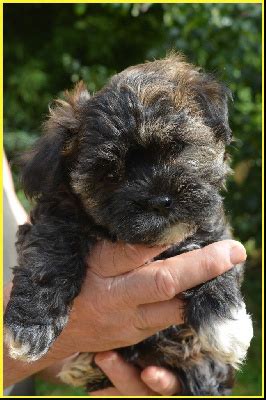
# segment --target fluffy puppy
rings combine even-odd
[[[159,257],[164,258],[192,250],[223,239],[230,238],[230,229],[225,219],[222,198],[220,193],[229,170],[225,148],[231,141],[231,131],[229,127],[227,103],[231,96],[229,89],[176,54],[165,59],[134,66],[114,76],[104,88],[91,97],[81,82],[72,93],[67,93],[65,101],[57,100],[44,127],[45,134],[25,159],[22,180],[26,194],[36,200],[31,216],[31,224],[20,225],[17,242],[18,264],[14,269],[13,289],[5,314],[6,340],[12,357],[28,361],[37,360],[46,353],[67,322],[72,300],[78,295],[85,275],[87,255],[94,243],[101,238],[151,245],[162,244],[173,245]],[[184,311],[186,325],[171,327],[134,346],[118,350],[126,359],[142,369],[150,364],[164,366],[177,373],[183,384],[183,394],[198,395],[227,395],[232,387],[233,371],[244,360],[252,335],[252,325],[240,292],[243,268],[240,264],[224,274],[182,294],[187,304]],[[88,384],[89,389],[109,385],[108,380],[93,363],[92,355],[83,355],[75,361],[78,368],[68,366],[61,374],[63,379],[74,384]]]

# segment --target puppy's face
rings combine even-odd
[[[206,230],[211,229],[218,216],[222,214],[222,202],[219,192],[228,169],[225,159],[225,144],[230,141],[230,131],[227,120],[227,101],[228,91],[211,77],[201,73],[194,67],[174,56],[164,60],[132,67],[115,76],[106,87],[91,98],[80,103],[78,148],[72,168],[71,177],[72,188],[80,197],[88,213],[92,216],[96,223],[104,227],[118,239],[133,243],[160,244],[175,243],[190,235],[198,229]],[[80,91],[80,97],[87,97]]]
[[[231,95],[225,87],[183,60],[180,56],[171,56],[165,59],[131,67],[112,78],[108,85],[91,98],[83,84],[78,85],[72,93],[66,94],[66,101],[58,100],[44,126],[45,134],[25,158],[22,179],[26,194],[30,197],[49,199],[59,191],[69,197],[69,188],[79,196],[87,213],[94,219],[95,223],[107,229],[114,238],[133,243],[170,244],[180,241],[198,229],[209,231],[222,216],[222,201],[219,193],[229,169],[225,159],[225,145],[229,143],[231,137],[227,113],[227,99]]]

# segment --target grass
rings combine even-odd
[[[36,379],[36,396],[83,396],[87,395],[87,394],[84,389],[78,388],[74,388],[63,385],[57,385],[46,382],[40,379]]]

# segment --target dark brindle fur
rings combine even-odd
[[[230,238],[230,230],[224,216],[223,203],[220,191],[230,170],[224,147],[232,141],[228,120],[227,102],[231,95],[229,90],[212,76],[202,72],[179,56],[173,55],[165,59],[131,67],[113,77],[103,89],[91,97],[83,84],[77,85],[74,91],[66,94],[66,100],[57,100],[44,127],[44,135],[24,160],[22,180],[26,194],[36,200],[31,215],[31,223],[20,226],[17,241],[18,265],[14,269],[13,289],[5,314],[6,338],[11,356],[30,361],[38,359],[46,353],[66,324],[73,299],[79,294],[85,274],[88,253],[97,240],[103,238],[150,245],[171,244],[172,248],[159,257],[164,258],[192,250],[223,239]],[[242,277],[242,266],[237,266],[224,274],[182,294],[187,303],[184,311],[186,325],[167,329],[136,345],[118,350],[125,358],[141,368],[150,365],[161,365],[177,373],[182,382],[184,394],[201,395],[227,395],[233,384],[233,370],[244,358],[249,343],[239,343],[234,336],[228,348],[220,349],[215,329],[223,323],[232,324],[237,311],[244,308],[240,288]],[[107,386],[109,382],[90,360],[85,381],[89,389]],[[244,312],[244,323],[252,330],[249,318]],[[245,350],[239,353],[242,344]]]

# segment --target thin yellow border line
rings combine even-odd
[[[37,0],[30,0],[26,1],[20,0],[13,0],[11,1],[7,0],[3,0],[1,1],[5,4],[22,3],[26,4],[27,3],[55,3],[53,4],[60,3],[72,3],[70,4],[79,3],[133,3],[180,3],[184,4],[195,3],[229,3],[247,3],[245,4],[254,3],[259,4],[263,3],[263,0],[244,0],[240,1],[236,0],[207,0],[203,1],[195,0],[188,0],[184,1],[180,0],[172,0],[164,1],[156,0],[152,1],[142,0],[122,1],[118,1],[114,0],[105,1],[89,0],[91,1],[83,0],[79,0],[75,1],[71,0],[55,0],[57,1],[49,0],[45,0],[41,1]]]
[[[3,197],[1,191],[0,202],[1,217],[0,236],[0,245],[1,251],[0,250],[1,263],[0,261],[1,266],[0,270],[1,272],[2,282],[4,282],[3,277]],[[3,40],[1,40],[0,48],[1,54],[0,80],[1,92],[1,121],[3,121]],[[0,387],[3,388],[3,350],[2,346],[3,340],[3,322],[1,317],[0,320],[0,339],[1,343],[0,348],[1,348],[0,355],[1,359],[0,366],[0,374],[1,380]],[[3,4],[0,4],[0,21],[1,37],[3,37]],[[0,310],[3,310],[3,285],[2,283],[0,291],[1,294],[0,299]],[[0,165],[3,166],[3,153],[1,145],[0,156]],[[3,122],[1,125],[1,130],[0,135],[1,139],[1,143],[3,143]],[[0,188],[3,188],[3,184],[2,180],[3,177],[1,172],[0,177]]]
[[[16,4],[21,3],[28,4],[41,3],[39,4],[60,3],[64,4],[87,3],[98,3],[100,4],[109,3],[181,3],[185,4],[194,3],[239,3],[262,4],[262,395],[248,396],[225,396],[228,398],[264,398],[264,321],[264,67],[264,17],[264,1],[250,0],[244,0],[240,1],[234,0],[226,0],[222,1],[216,0],[204,0],[206,1],[188,0],[184,1],[178,0],[171,0],[161,1],[157,0],[151,1],[144,0],[120,1],[112,0],[108,1],[104,1],[90,0],[92,1],[80,0],[75,1],[67,0],[59,0],[55,1],[51,0],[42,0],[44,1],[34,0],[30,1],[16,0],[11,1],[7,0],[0,0],[0,19],[1,35],[3,39],[3,4]],[[0,48],[1,54],[0,81],[2,90],[1,95],[1,121],[3,121],[3,40],[2,38]],[[0,198],[1,224],[0,228],[1,252],[1,260],[3,260],[3,217],[3,197],[1,194]],[[81,398],[94,397],[98,398],[100,396],[41,396],[43,398]],[[1,345],[0,357],[1,356],[0,370],[1,382],[0,388],[3,388],[3,349]],[[152,396],[105,396],[108,398],[155,398]],[[182,396],[182,398],[226,398],[223,396]],[[3,322],[1,317],[0,322],[0,338],[2,344],[3,342]],[[15,398],[40,398],[40,396],[12,396]],[[3,308],[3,292],[1,289],[0,303],[1,311]],[[1,126],[0,136],[3,144],[3,122]],[[0,155],[1,166],[3,162],[3,152],[1,146]],[[1,275],[3,279],[3,262],[1,262]],[[2,189],[2,173],[0,176],[0,186]],[[4,396],[2,391],[1,398],[10,398],[11,396]],[[159,396],[163,398],[170,398],[167,396]],[[180,396],[171,396],[173,397],[180,398]]]
[[[260,395],[248,396],[240,396],[237,395],[233,396],[181,396],[129,396],[104,396],[107,398],[153,398],[157,397],[162,398],[177,398],[181,399],[186,398],[200,398],[204,399],[208,398],[212,399],[213,398],[219,398],[223,399],[228,398],[233,398],[237,399],[244,398],[252,398],[256,399],[263,398],[264,400],[264,396]],[[91,395],[85,396],[13,396],[12,394],[12,398],[39,398],[37,399],[44,398],[96,398],[102,398],[102,396],[89,396]],[[0,398],[10,398],[10,396],[3,396]]]
[[[262,4],[262,393],[264,397],[264,339],[263,341],[264,335],[264,275],[264,248],[265,250],[264,243],[264,17],[263,19],[264,13],[264,1]]]

